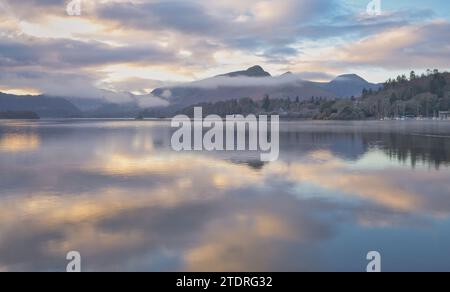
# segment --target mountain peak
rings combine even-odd
[[[356,81],[361,82],[368,83],[368,81],[356,74],[344,74],[336,77],[333,81]]]
[[[261,66],[257,65],[252,67],[251,67],[246,70],[233,72],[217,76],[218,77],[238,77],[242,76],[247,77],[271,77],[271,74],[265,71]]]
[[[342,97],[361,96],[363,89],[369,89],[376,90],[380,88],[379,84],[370,83],[363,78],[356,74],[345,74],[337,77],[330,82],[325,84],[325,88],[335,93],[339,96]]]
[[[286,76],[290,76],[294,74],[290,71],[289,71],[287,72],[286,72],[279,76],[283,77]]]

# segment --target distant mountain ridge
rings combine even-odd
[[[164,103],[158,106],[153,106],[158,112],[168,115],[189,106],[201,103],[212,103],[243,98],[249,98],[255,100],[261,100],[267,95],[275,99],[289,98],[293,100],[307,100],[313,97],[329,99],[357,97],[361,95],[363,90],[376,90],[381,86],[368,82],[359,76],[354,74],[341,75],[329,82],[316,82],[304,80],[292,72],[287,72],[279,76],[273,76],[260,66],[254,66],[245,70],[232,72],[201,80],[169,87],[157,88],[147,96],[135,96],[130,93],[130,102],[111,102],[104,98],[78,98],[75,92],[73,97],[57,97],[45,95],[33,96],[22,96],[0,93],[0,111],[7,112],[33,112],[43,118],[76,118],[80,117],[97,118],[116,118],[120,117],[129,118],[134,117],[144,109],[147,99],[158,98]]]
[[[42,118],[134,118],[142,109],[136,102],[119,103],[108,102],[106,99],[88,98],[64,97],[58,97],[42,95],[37,96],[25,95],[16,95],[0,93],[0,112],[11,112],[16,113],[31,112],[35,113]]]
[[[316,82],[303,80],[298,75],[288,72],[279,76],[273,76],[258,65],[245,70],[232,72],[201,80],[170,87],[158,88],[151,93],[155,96],[167,99],[173,106],[181,108],[187,106],[204,102],[214,102],[245,98],[250,98],[258,101],[268,95],[272,98],[288,98],[305,100],[314,97],[320,97],[333,99],[338,98],[344,98],[357,97],[361,96],[364,89],[371,90],[378,90],[382,85],[371,83],[356,74],[348,74],[339,76],[329,82]]]

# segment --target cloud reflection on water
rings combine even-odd
[[[48,130],[41,132],[39,153],[16,152],[14,158],[0,154],[1,193],[0,200],[0,268],[6,270],[65,270],[65,252],[78,249],[85,258],[86,270],[192,270],[242,271],[293,270],[328,270],[321,249],[337,237],[342,226],[358,226],[364,228],[414,228],[448,220],[450,205],[448,198],[450,193],[449,168],[439,169],[392,167],[386,163],[384,168],[355,168],[355,162],[341,158],[324,146],[299,153],[286,149],[280,161],[255,168],[211,153],[174,153],[163,146],[167,135],[165,126],[147,128],[114,127],[98,132],[95,127],[78,129],[60,136]],[[362,160],[372,152],[368,151],[356,161]],[[27,162],[23,164],[11,163],[17,159]]]
[[[0,138],[0,152],[5,152],[9,153],[30,151],[35,150],[40,146],[40,139],[38,135],[31,133],[25,134],[7,134]]]

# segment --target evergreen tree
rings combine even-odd
[[[265,112],[269,112],[270,111],[271,103],[269,95],[265,95],[263,101],[262,107]]]

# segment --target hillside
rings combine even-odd
[[[399,77],[394,80],[390,79],[381,87],[376,90],[364,89],[362,96],[358,98],[354,97],[349,99],[314,97],[308,99],[274,98],[268,95],[261,100],[254,100],[250,98],[236,99],[211,103],[200,103],[185,108],[177,113],[192,116],[194,106],[202,106],[204,115],[215,114],[222,116],[233,114],[277,114],[284,118],[319,119],[342,120],[351,120],[418,117],[428,118],[437,117],[439,111],[448,111],[450,107],[450,73],[440,73],[436,71],[417,77],[412,71],[409,78],[404,75]],[[341,90],[346,90],[343,86]]]
[[[438,116],[439,111],[448,111],[450,108],[450,73],[439,73],[436,69],[420,76],[416,76],[415,72],[411,72],[408,78],[405,74],[394,79],[389,79],[384,85],[382,89],[376,91],[368,90],[364,90],[362,97],[351,101],[340,101],[326,102],[321,105],[320,113],[316,118],[323,119],[379,119],[386,118],[417,117],[430,118]]]
[[[43,118],[48,117],[58,118],[79,117],[82,115],[81,111],[74,105],[65,99],[57,97],[49,97],[44,95],[36,96],[20,96],[0,93],[0,112],[33,112]]]

